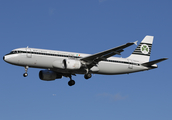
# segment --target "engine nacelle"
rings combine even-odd
[[[63,61],[65,69],[80,69],[81,67],[81,62],[77,60],[73,60],[67,59],[68,60],[64,59]]]
[[[66,59],[62,59],[64,60],[60,60],[54,61],[53,66],[54,67],[64,69],[70,69],[71,70],[76,69],[80,69],[81,67],[81,62],[78,60]]]
[[[39,77],[41,80],[48,81],[53,81],[53,80],[62,78],[62,75],[56,73],[56,72],[48,70],[41,70],[39,73]]]

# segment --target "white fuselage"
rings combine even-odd
[[[91,54],[86,54],[70,52],[57,51],[51,50],[42,49],[28,48],[21,48],[13,50],[11,53],[10,53],[4,56],[4,60],[9,63],[12,64],[20,66],[27,66],[35,68],[40,68],[47,69],[62,73],[79,74],[85,74],[85,69],[82,68],[82,67],[79,69],[68,69],[58,68],[53,65],[54,62],[56,61],[60,61],[65,59],[76,60],[80,60],[81,58],[89,56]],[[99,62],[98,64],[90,69],[91,71],[91,73],[98,74],[104,74],[111,75],[120,74],[124,74],[141,71],[148,70],[152,68],[142,66],[141,63],[144,63],[142,62],[125,58],[111,57],[107,59]]]

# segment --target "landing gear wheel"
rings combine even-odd
[[[86,73],[88,74],[85,74],[84,78],[87,79],[91,78],[92,77],[91,73]]]
[[[75,83],[75,81],[74,80],[70,80],[68,83],[69,86],[73,86]]]
[[[28,75],[27,71],[28,71],[29,66],[25,66],[25,73],[22,75],[25,77],[29,76]]]
[[[29,75],[26,73],[24,73],[23,76],[26,77]]]

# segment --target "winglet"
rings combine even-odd
[[[132,43],[136,44],[134,45],[137,45],[138,41],[136,41]]]

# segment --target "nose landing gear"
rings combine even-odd
[[[23,76],[26,77],[29,75],[26,73],[24,73]]]
[[[25,66],[25,73],[22,75],[25,77],[29,76],[28,75],[27,71],[28,71],[29,66]]]

